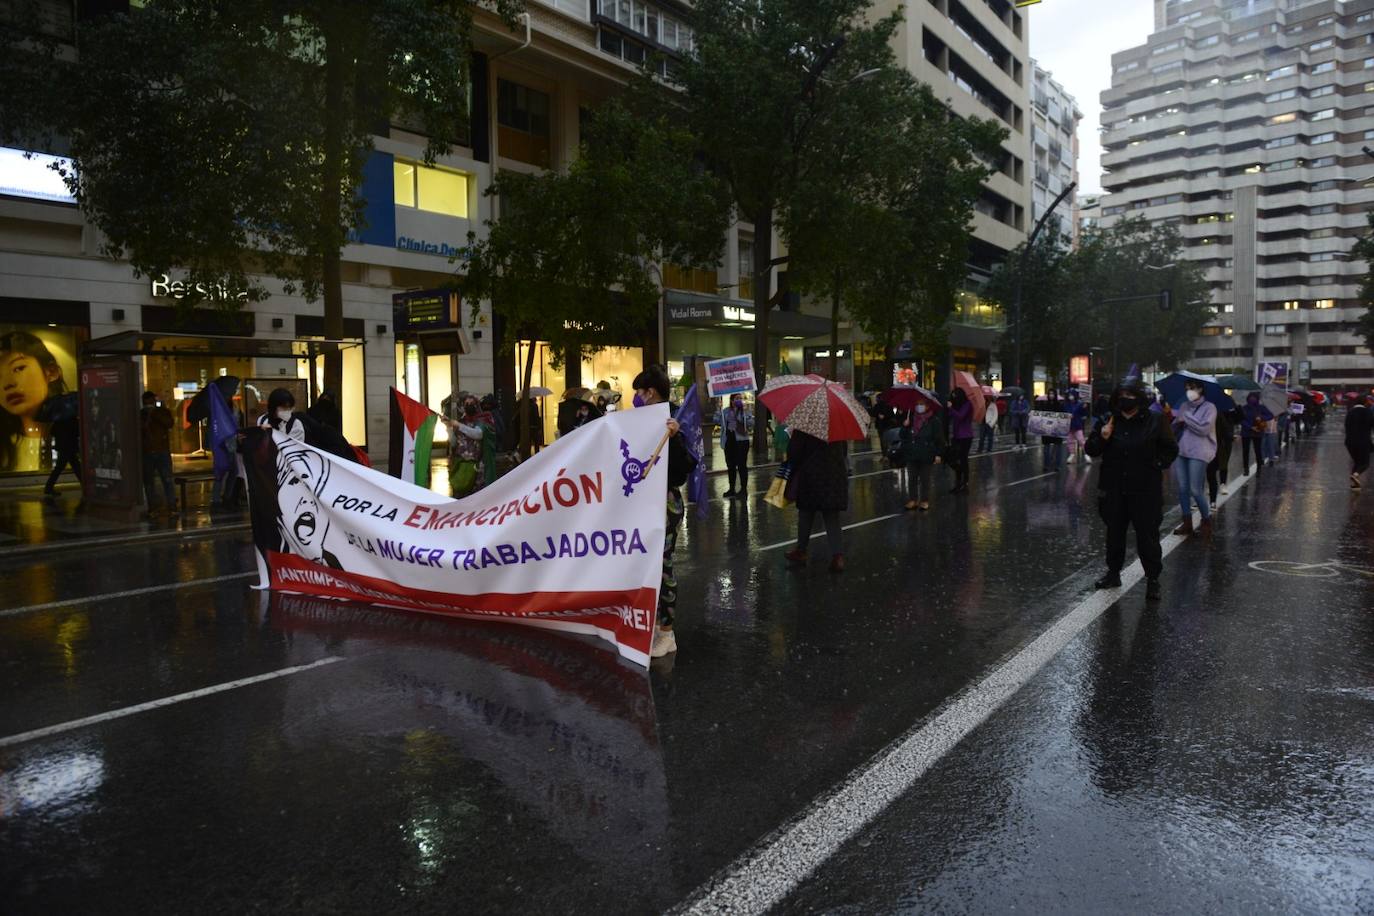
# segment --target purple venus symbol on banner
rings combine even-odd
[[[631,456],[628,444],[623,438],[620,442],[620,447],[624,460],[621,467],[621,473],[625,483],[623,490],[624,495],[628,497],[632,494],[635,485],[644,479],[652,462],[637,459]]]

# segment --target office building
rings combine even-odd
[[[1347,259],[1353,243],[1367,231],[1367,214],[1374,201],[1374,161],[1361,149],[1374,139],[1374,0],[1156,0],[1155,31],[1144,44],[1112,55],[1113,86],[1103,93],[1103,223],[1131,216],[1178,224],[1185,241],[1184,257],[1204,268],[1216,314],[1197,340],[1191,367],[1203,371],[1251,371],[1261,362],[1285,363],[1293,382],[1330,390],[1374,385],[1374,358],[1353,330],[1366,305],[1360,301],[1360,283],[1369,265]]]
[[[1030,159],[1032,170],[1032,190],[1031,227],[1035,225],[1065,188],[1078,182],[1078,126],[1082,119],[1082,113],[1073,97],[1044,69],[1033,58],[1030,63],[1033,74]],[[1076,247],[1078,240],[1078,197],[1076,189],[1056,207],[1046,227],[1054,224],[1066,247]]]

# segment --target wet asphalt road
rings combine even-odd
[[[1076,469],[1043,478],[1035,450],[976,458],[968,497],[940,496],[930,514],[902,514],[898,477],[867,456],[855,459],[845,575],[825,571],[821,536],[810,569],[786,572],[782,556],[796,517],[761,504],[767,471],[747,503],[713,501],[679,541],[679,656],[647,675],[596,644],[533,629],[438,620],[248,589],[249,549],[240,535],[186,544],[146,544],[0,561],[0,606],[15,609],[89,595],[216,579],[175,588],[0,617],[0,910],[7,912],[649,912],[670,908],[1085,599],[1101,569],[1092,473]],[[1126,593],[885,812],[783,900],[783,911],[1374,912],[1374,490],[1355,496],[1344,483],[1345,455],[1335,439],[1303,442],[1221,509],[1215,543],[1184,545],[1166,558],[1165,601],[1150,609],[1140,587]],[[6,746],[6,736],[322,661],[323,665]]]

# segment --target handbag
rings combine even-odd
[[[777,508],[784,509],[792,504],[792,500],[788,499],[785,494],[786,485],[790,477],[790,466],[785,461],[777,471],[764,498],[764,502]]]
[[[452,495],[456,497],[466,496],[473,491],[477,474],[477,467],[474,461],[467,459],[458,460],[451,472],[452,476],[450,483]]]

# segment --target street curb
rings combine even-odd
[[[37,544],[0,548],[0,563],[11,559],[63,550],[69,551],[101,548],[114,545],[152,543],[167,541],[192,541],[214,538],[230,532],[248,532],[251,527],[250,523],[242,522],[217,526],[186,530],[181,529],[169,531],[107,536],[96,538],[84,538],[61,541],[51,541]]]

